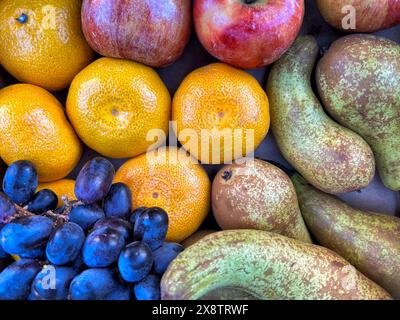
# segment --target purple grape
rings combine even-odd
[[[122,183],[117,183],[112,185],[110,190],[104,201],[104,210],[107,217],[113,217],[122,218],[126,219],[129,215],[131,211],[132,205],[132,195],[130,190],[128,186]]]
[[[161,275],[166,271],[170,263],[184,250],[183,246],[177,243],[171,243],[165,242],[162,246],[153,252],[154,262],[154,268],[155,272]]]
[[[87,204],[83,205],[74,206],[68,216],[69,221],[77,224],[83,228],[86,231],[93,227],[97,221],[105,217],[104,211],[96,204]]]
[[[137,282],[141,280],[146,277],[149,273],[151,269],[153,263],[153,259],[152,252],[149,246],[145,243],[137,241],[130,244],[125,247],[122,251],[119,257],[118,263],[118,267],[121,275],[124,280],[128,282]]]
[[[103,227],[94,230],[89,234],[85,241],[82,251],[84,263],[88,266],[94,268],[103,267],[107,267],[111,265],[116,262],[121,251],[125,245],[125,240],[122,234],[118,231],[112,228],[107,227]]]
[[[148,275],[148,276],[134,286],[134,290],[135,296],[137,300],[161,300],[160,280],[159,276],[155,275]]]
[[[107,159],[103,158],[97,157],[86,163],[80,172],[76,180],[75,187],[75,194],[77,199],[87,204],[92,204],[100,201],[104,199],[110,190],[115,173],[115,170],[113,166]]]
[[[27,161],[16,161],[8,167],[5,174],[3,182],[3,190],[6,195],[13,201],[17,204],[22,206],[28,203],[33,196],[38,185],[38,176],[36,170],[31,162]]]
[[[134,241],[142,241],[148,244],[152,250],[159,248],[163,243],[166,237],[168,229],[168,216],[166,212],[162,209],[157,207],[153,207],[146,210],[137,217],[134,229]]]
[[[29,211],[36,214],[40,214],[56,209],[58,202],[58,198],[56,194],[52,191],[47,189],[43,189],[36,193],[33,197],[31,201],[28,205],[28,211]]]
[[[0,193],[0,223],[4,224],[9,222],[10,218],[15,215],[17,211],[15,206],[6,195],[1,192]]]
[[[96,222],[96,223],[93,229],[98,229],[104,227],[108,227],[114,229],[119,232],[120,232],[124,238],[126,242],[130,239],[133,229],[131,223],[125,220],[118,218],[103,218]]]

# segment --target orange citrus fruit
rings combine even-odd
[[[91,64],[79,73],[73,81],[70,88],[67,101],[67,112],[70,120],[77,133],[88,146],[103,155],[113,158],[120,158],[133,157],[145,152],[151,147],[155,148],[165,141],[168,130],[170,116],[171,100],[168,90],[156,72],[149,67],[132,61],[109,58],[101,58]],[[148,139],[148,133],[155,132],[155,135]],[[160,138],[155,140],[154,137]]]
[[[0,157],[9,165],[18,160],[27,160],[32,162],[38,171],[39,180],[43,182],[59,180],[65,177],[75,168],[82,154],[82,146],[66,117],[63,108],[57,99],[46,90],[30,84],[17,84],[0,89],[0,130],[1,134]]]
[[[195,159],[191,157],[182,149],[178,149],[175,147],[163,147],[130,160],[123,165],[117,172],[115,178],[116,182],[122,182],[128,185],[132,192],[133,208],[156,206],[162,208],[168,213],[169,219],[169,226],[167,236],[167,241],[180,242],[188,237],[197,230],[209,212],[210,206],[210,191],[211,185],[207,174],[204,169]]]
[[[47,189],[51,190],[57,195],[58,199],[58,203],[57,208],[61,207],[65,204],[62,200],[63,195],[64,196],[69,200],[76,200],[75,193],[74,194],[75,181],[70,179],[62,179],[57,181],[44,183],[40,183],[38,186],[37,191],[44,190],[42,189]]]
[[[216,63],[195,70],[186,77],[178,89],[173,99],[172,118],[176,123],[176,131],[178,139],[186,150],[203,163],[211,164],[227,163],[244,156],[254,151],[265,137],[269,129],[270,122],[269,113],[269,105],[267,95],[255,78],[248,73],[222,63]]]
[[[18,81],[34,84],[50,90],[59,90],[68,86],[76,74],[90,62],[93,54],[83,35],[80,16],[81,1],[61,0],[1,0],[0,5],[0,62]]]

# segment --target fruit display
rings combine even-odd
[[[125,300],[129,309],[139,312],[144,300],[400,300],[400,1],[318,0],[45,0],[0,0],[0,300],[36,300],[73,300]],[[249,313],[253,302],[198,302],[190,307],[175,307],[163,301],[149,304],[154,315],[225,315]]]
[[[352,130],[358,133],[366,140],[373,150],[380,175],[386,187],[396,191],[400,191],[400,54],[400,45],[387,39],[370,35],[351,35],[340,39],[334,42],[328,51],[320,61],[317,68],[317,83],[320,95],[325,107],[335,120]],[[361,94],[348,94],[356,89]]]
[[[18,259],[3,270],[0,274],[0,300],[90,300],[94,299],[117,300],[128,300],[134,297],[139,300],[160,299],[160,279],[176,256],[183,251],[183,245],[165,241],[169,224],[168,214],[162,209],[157,207],[145,208],[132,212],[131,194],[127,186],[120,183],[112,184],[115,173],[113,165],[105,158],[94,158],[86,163],[78,175],[75,186],[76,202],[64,198],[65,206],[60,210],[55,210],[58,199],[54,192],[44,188],[35,194],[38,183],[38,175],[34,166],[29,161],[16,161],[6,171],[0,196],[0,215],[2,226],[0,233],[0,258],[4,259],[9,255],[17,255]],[[54,273],[54,287],[45,288],[44,279],[47,274]],[[33,212],[28,209],[41,198],[40,204],[47,210]],[[40,196],[46,189],[54,198]],[[93,209],[81,207],[93,205],[100,214],[96,215]]]

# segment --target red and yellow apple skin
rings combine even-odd
[[[392,27],[400,23],[400,0],[317,0],[318,6],[321,13],[325,20],[335,28],[349,32],[374,32]],[[350,13],[345,7],[351,5],[355,10],[355,29],[347,29],[343,28],[343,19]]]
[[[221,61],[245,69],[258,68],[275,62],[291,45],[300,31],[304,15],[304,0],[194,0],[194,22],[197,34],[199,39],[208,52]]]
[[[101,0],[84,0],[82,6],[82,26],[85,37],[91,47],[100,54],[108,57],[121,58],[137,61],[153,67],[162,67],[170,64],[177,60],[182,53],[189,39],[191,26],[191,0],[185,0]]]

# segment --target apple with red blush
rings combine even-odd
[[[199,40],[211,55],[224,62],[240,68],[247,69],[262,67],[270,64],[276,61],[287,51],[299,33],[304,15],[304,0],[194,0],[194,23]]]
[[[191,0],[84,0],[82,4],[82,26],[85,37],[90,46],[100,54],[108,57],[121,58],[137,61],[153,67],[161,67],[171,64],[180,57],[189,39],[191,26]]]

